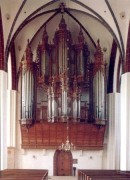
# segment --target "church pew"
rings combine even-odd
[[[15,179],[19,180],[17,179],[23,180],[21,179],[28,180],[47,180],[48,178],[48,170],[42,170],[26,169],[6,169],[8,170],[3,170],[1,173],[1,175],[0,180],[2,180],[4,178],[6,180],[10,180],[12,179],[17,180]]]
[[[112,174],[114,175],[109,174],[111,175],[90,175],[88,178],[88,180],[111,180],[109,179],[114,180],[125,179],[123,180],[127,179],[130,179],[130,176],[126,175],[118,174],[119,175],[115,174],[116,175]]]
[[[110,177],[96,177],[90,178],[87,180],[129,180],[130,178],[130,177],[114,177],[108,176]]]
[[[121,178],[117,177],[111,177],[113,178],[109,177],[97,177],[93,178],[89,178],[89,180],[130,180],[129,176],[128,178],[124,177]]]
[[[34,180],[38,179],[36,180],[47,180],[48,178],[47,177],[39,176],[32,176],[28,175],[24,176],[20,175],[21,176],[16,175],[14,176],[7,176],[9,177],[4,176],[0,178],[0,180],[4,178],[5,179],[18,179],[16,180],[21,179],[22,180],[22,179],[26,180],[24,179],[28,180],[30,179]]]
[[[111,170],[87,170],[81,169],[83,170],[78,170],[78,180],[93,180],[91,179],[96,178],[100,179],[101,177],[101,180],[105,180],[105,179],[107,180],[107,178],[110,179],[110,178],[113,179],[119,179],[121,178],[130,179],[130,172],[128,171]]]
[[[100,171],[95,171],[91,173],[86,172],[88,173],[84,172],[84,174],[83,174],[81,179],[86,180],[88,180],[97,179],[95,178],[100,179],[106,179],[106,180],[111,178],[112,179],[118,179],[122,178],[126,179],[130,179],[130,174],[125,174],[121,172],[117,171],[119,172],[114,171],[116,172],[112,171],[104,171],[106,172],[102,171],[104,172]]]
[[[43,178],[35,177],[32,178],[30,177],[31,178],[27,177],[22,178],[20,177],[7,177],[9,178],[4,177],[2,178],[0,178],[0,180],[45,180]]]

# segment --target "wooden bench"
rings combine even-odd
[[[111,170],[87,170],[81,169],[83,170],[78,170],[78,180],[101,180],[99,179],[104,180],[109,180],[107,179],[117,180],[122,179],[120,180],[130,179],[130,172],[128,171]]]
[[[48,170],[44,170],[28,169],[8,169],[1,171],[1,173],[0,180],[14,180],[12,179],[17,180],[15,179],[20,180],[48,180]]]
[[[90,177],[89,180],[126,180],[130,179],[130,177],[125,177],[115,176],[117,175],[113,176],[109,175],[111,176],[104,176],[94,177]]]

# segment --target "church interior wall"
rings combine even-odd
[[[54,154],[56,149],[22,149],[21,144],[21,134],[19,121],[20,119],[20,91],[12,91],[7,86],[7,73],[0,70],[0,119],[3,119],[0,123],[0,135],[2,135],[0,139],[1,151],[1,165],[0,169],[12,168],[16,169],[18,168],[23,169],[48,169],[49,175],[53,175],[53,160]],[[125,116],[129,115],[129,101],[128,104],[120,104],[120,94],[116,94],[116,86],[118,66],[120,55],[119,48],[118,50],[115,62],[114,76],[113,91],[115,93],[108,95],[112,102],[109,102],[109,106],[110,106],[108,115],[109,117],[109,121],[106,125],[106,133],[104,139],[104,146],[102,150],[76,150],[72,151],[73,159],[77,159],[77,164],[72,165],[78,169],[109,169],[111,168],[116,169],[120,168],[124,170],[129,170],[130,166],[128,161],[130,157],[129,155],[127,160],[127,154],[129,154],[130,145],[129,139],[126,137],[129,136],[129,130],[127,126],[129,124],[127,116],[124,122],[124,117]],[[25,28],[25,32],[29,32],[25,34],[21,32],[22,35],[15,39],[16,47],[16,51],[17,61],[21,62],[20,61],[23,55],[25,49],[27,38],[31,38],[33,33],[33,29],[29,31]],[[127,39],[127,30],[129,23],[130,16],[128,16],[129,13],[127,9],[127,12],[120,22],[119,27],[120,27],[124,45],[124,49]],[[4,40],[6,45],[8,35],[9,27],[13,18],[11,18],[11,21],[7,21],[3,15]],[[122,138],[122,144],[120,144],[120,132],[117,130],[120,130],[120,121],[122,122],[122,126],[126,121],[125,128],[127,130],[127,134],[125,134],[125,142]],[[118,7],[116,14],[115,13],[116,17],[119,21],[121,15],[120,13],[122,7]],[[124,98],[124,96],[127,86],[123,84],[123,80],[121,80],[124,87],[121,97]],[[127,112],[124,111],[124,116],[122,114],[121,120],[119,117],[125,107],[127,108]],[[35,49],[36,44],[38,44],[35,39],[33,44],[32,49]],[[119,149],[127,149],[124,155]],[[17,71],[19,68],[19,63],[16,63]],[[34,26],[33,22],[30,26],[30,30]],[[110,34],[110,42],[112,42],[113,38]],[[123,135],[124,132],[123,125],[121,129]],[[122,162],[124,162],[124,166],[119,167]],[[93,58],[93,54],[90,53],[90,58]],[[108,49],[112,48],[110,43],[108,47]],[[2,11],[7,10],[6,6]],[[108,51],[105,56],[109,56]],[[125,96],[127,101],[129,90],[127,96]],[[126,144],[122,148],[123,142]],[[34,51],[34,60],[36,55]],[[39,33],[39,38],[37,41],[41,38]],[[82,97],[84,100],[84,93]],[[125,155],[125,163],[123,157],[124,157]],[[16,98],[16,93],[17,95],[17,101]],[[114,25],[113,29],[116,27]],[[107,46],[105,43],[103,45]],[[116,158],[118,154],[118,159]],[[102,36],[102,33],[99,35]]]

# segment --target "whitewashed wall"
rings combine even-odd
[[[49,171],[49,175],[52,176],[53,174],[53,159],[55,150],[18,150],[20,151],[16,151],[15,164],[15,168],[37,169],[48,169]],[[78,163],[73,165],[77,169],[102,169],[102,151],[74,151],[73,153],[72,151],[73,158],[78,160]]]

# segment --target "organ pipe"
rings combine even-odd
[[[103,95],[106,93],[104,90],[106,86],[106,82],[105,75],[106,71],[105,70],[105,64],[103,60],[103,54],[101,50],[101,48],[98,40],[97,50],[95,54],[95,59],[93,71],[94,76],[93,81],[94,102],[93,103],[94,114],[95,118],[100,119],[106,119],[106,115],[105,117],[106,111],[105,113],[106,109],[105,107],[106,101],[106,96]]]
[[[22,93],[21,91],[22,97],[21,95],[22,107],[21,120],[21,124],[24,124],[28,126],[32,124],[33,122],[34,116],[33,118],[34,111],[33,113],[34,107],[34,79],[33,68],[32,53],[30,47],[29,42],[28,40],[28,44],[26,50],[26,58],[24,59],[23,60],[21,64],[21,73]]]
[[[81,100],[80,99],[80,94],[78,94],[77,107],[77,118],[80,119],[80,108],[81,110],[80,103]]]
[[[48,91],[48,121],[51,121],[52,115],[52,111],[51,113],[52,108],[51,107],[52,103],[51,92],[51,88],[49,86]]]

